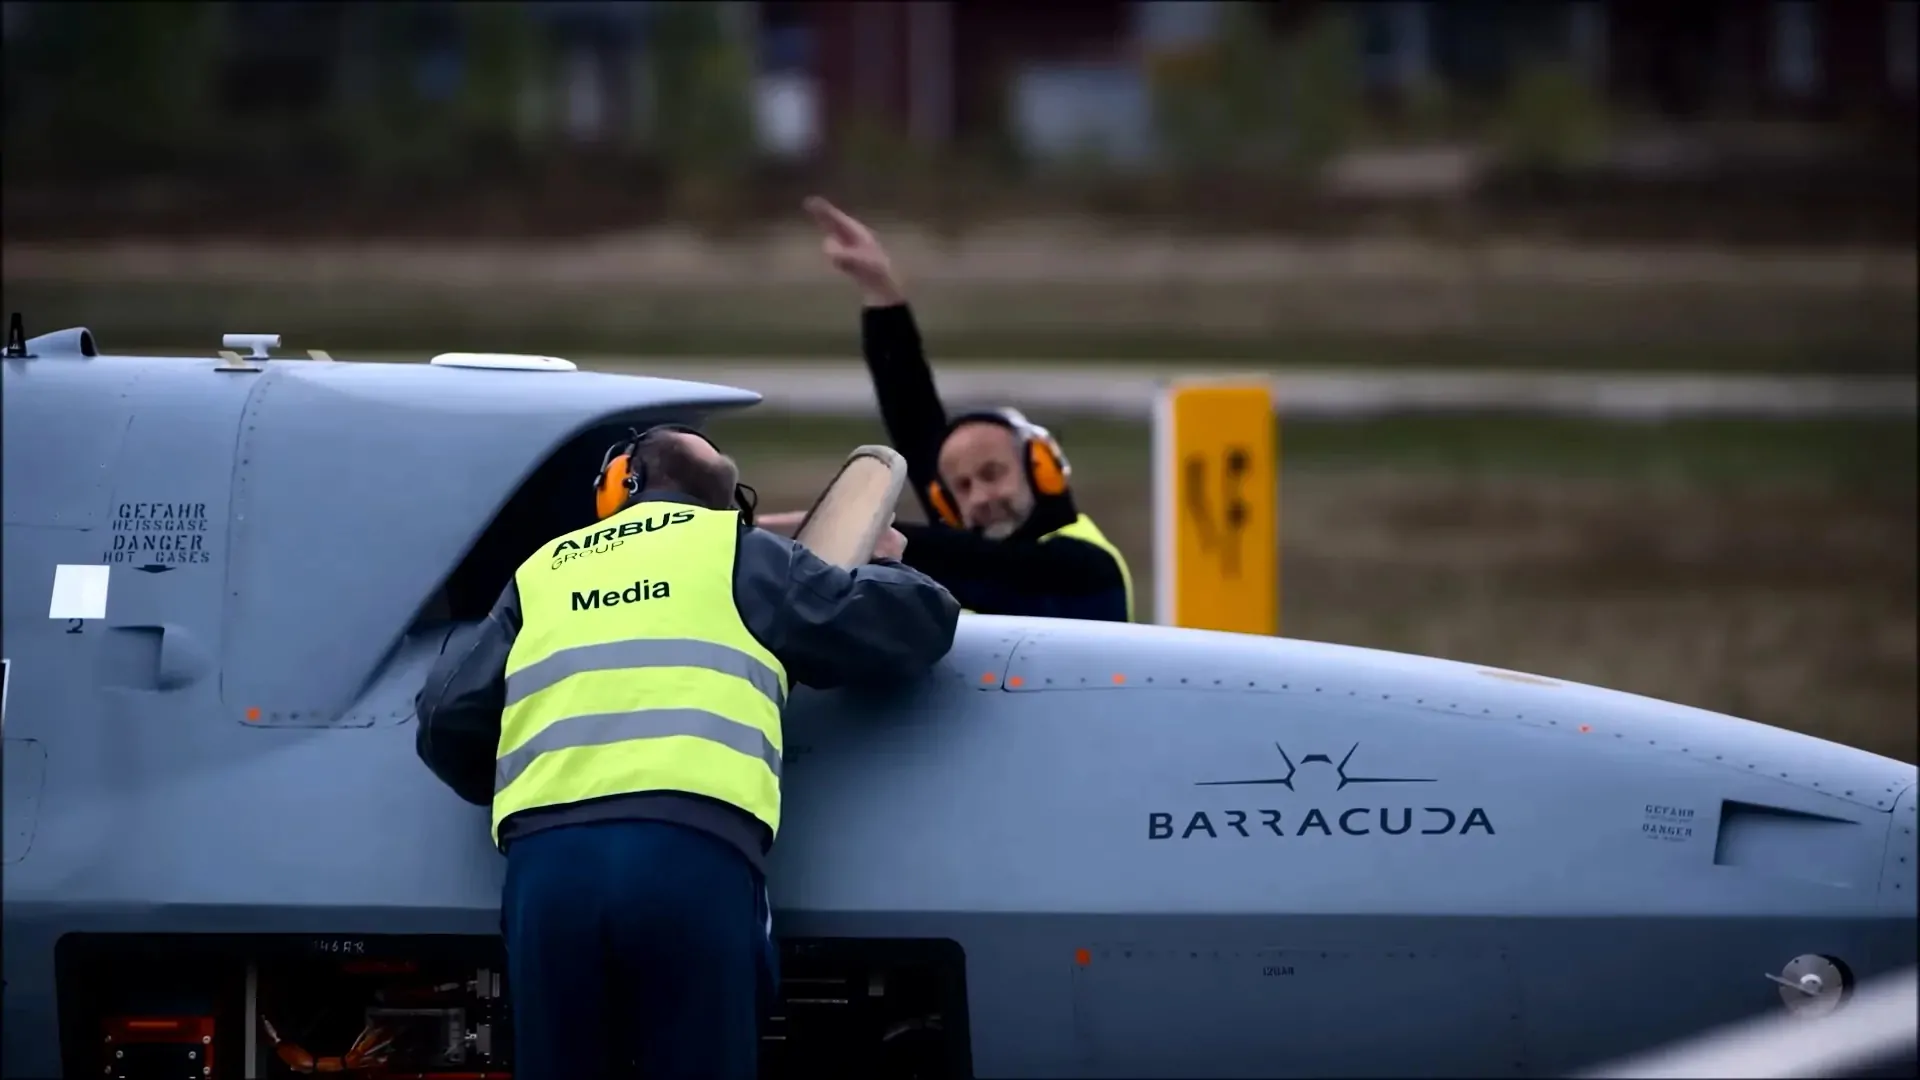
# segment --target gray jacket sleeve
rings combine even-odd
[[[908,680],[924,673],[951,649],[960,607],[950,592],[927,576],[892,560],[881,560],[849,571],[825,562],[800,544],[762,529],[742,531],[735,573],[735,596],[749,631],[783,663],[792,682],[820,689],[853,684],[872,684]]]
[[[415,701],[417,754],[434,774],[464,800],[481,806],[492,802],[493,778],[505,692],[505,665],[522,622],[517,586],[511,579],[490,614],[469,634],[453,637],[431,670]]]

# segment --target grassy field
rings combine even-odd
[[[1908,761],[1916,758],[1916,512],[1916,426],[1911,422],[1692,422],[1646,425],[1460,418],[1360,423],[1291,422],[1281,432],[1282,631],[1293,637],[1410,651],[1594,683],[1800,729]],[[803,508],[852,445],[884,439],[875,423],[762,416],[718,422],[713,433],[734,453],[768,509]],[[1142,600],[1152,596],[1146,429],[1125,423],[1069,421],[1055,425],[1074,457],[1081,501],[1130,557]],[[903,502],[902,519],[919,520],[918,510]]]
[[[1456,365],[1523,368],[1670,369],[1855,373],[1914,371],[1920,314],[1910,250],[1808,256],[1566,249],[1441,249],[1397,244],[1202,243],[1037,227],[945,245],[910,230],[887,232],[934,353],[942,359],[1225,361],[1245,365]],[[249,329],[280,333],[289,348],[342,352],[500,350],[560,354],[852,357],[858,348],[856,299],[848,284],[821,264],[816,236],[783,233],[731,247],[666,236],[614,237],[562,247],[271,248],[242,245],[6,246],[1,300],[36,330],[86,324],[107,347],[215,348],[222,333]]]
[[[1337,296],[1252,285],[1211,288],[1202,295],[1190,286],[1081,287],[1003,285],[944,289],[915,304],[924,329],[943,362],[1043,358],[1062,361],[1210,361],[1252,366],[1460,366],[1526,369],[1683,370],[1861,374],[1914,371],[1916,314],[1910,298],[1789,295],[1651,297],[1638,290],[1583,298],[1546,289],[1500,289],[1473,296],[1436,296],[1429,290],[1355,289]],[[836,281],[825,287],[447,289],[361,285],[307,289],[265,284],[144,283],[104,285],[9,280],[4,289],[5,310],[27,312],[32,329],[87,325],[107,348],[213,349],[223,333],[266,327],[292,348],[374,352],[515,351],[561,355],[858,356],[858,307]]]

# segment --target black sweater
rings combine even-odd
[[[1079,514],[1070,494],[1036,498],[1034,513],[1012,537],[993,541],[970,531],[941,525],[929,501],[928,488],[937,476],[938,452],[948,424],[910,307],[902,305],[864,309],[862,323],[863,352],[875,386],[881,416],[891,442],[908,462],[910,482],[931,524],[897,526],[909,541],[904,562],[945,585],[967,609],[981,613],[1127,621],[1125,585],[1120,568],[1112,556],[1096,545],[1070,537],[1040,538],[1074,521]]]

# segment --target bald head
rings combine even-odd
[[[737,465],[700,436],[687,432],[669,430],[650,433],[643,437],[633,453],[645,471],[645,486],[641,493],[669,491],[687,495],[712,510],[733,508],[735,487],[738,482]]]
[[[958,424],[942,444],[938,458],[939,475],[953,498],[964,526],[990,539],[1006,539],[1025,522],[1034,509],[1034,496],[1028,484],[1019,437],[1004,424],[990,421],[975,421]]]

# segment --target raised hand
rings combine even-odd
[[[855,282],[861,291],[864,303],[871,307],[892,306],[903,302],[904,297],[886,252],[868,228],[821,197],[813,196],[803,200],[803,207],[822,231],[822,251],[832,265]]]

